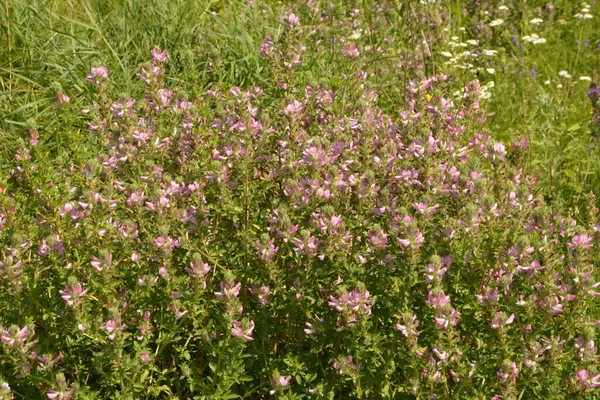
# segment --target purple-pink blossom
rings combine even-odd
[[[220,300],[229,300],[238,297],[241,287],[241,281],[234,285],[232,282],[221,282],[220,286],[222,290],[214,293],[216,297]]]
[[[101,80],[108,79],[108,70],[107,68],[103,66],[98,66],[100,67],[92,67],[91,69],[91,73],[86,76],[87,80],[94,84],[99,84]]]
[[[236,337],[242,338],[246,341],[253,341],[252,335],[255,325],[253,320],[250,320],[246,325],[239,321],[235,320],[232,323],[231,334]]]
[[[160,63],[162,63],[166,62],[167,58],[167,51],[166,49],[161,51],[161,50],[155,48],[151,50],[152,58],[153,56],[153,61]]]
[[[76,283],[72,285],[66,285],[64,290],[59,290],[59,293],[65,302],[71,307],[81,302],[81,300],[85,295],[88,291],[88,289],[83,289],[81,283]]]

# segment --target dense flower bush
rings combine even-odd
[[[300,20],[293,14],[284,17],[283,28],[290,35],[266,39],[260,48],[275,77],[266,88],[213,87],[203,98],[190,99],[167,84],[163,73],[168,53],[156,50],[138,75],[146,86],[144,98],[115,98],[110,83],[110,71],[99,65],[87,77],[98,101],[82,111],[88,120],[69,145],[88,149],[49,167],[40,132],[30,130],[7,179],[0,185],[0,302],[2,398],[269,398],[483,398],[590,398],[600,385],[596,336],[600,321],[598,272],[600,224],[591,198],[584,225],[546,205],[533,177],[522,175],[521,162],[527,142],[499,143],[480,129],[486,117],[479,103],[483,90],[476,80],[466,85],[462,99],[453,98],[446,76],[415,77],[406,85],[405,102],[393,116],[377,107],[378,94],[369,83],[372,77],[352,61],[359,51],[352,43],[343,44],[339,55],[349,60],[343,93],[325,85],[301,85],[293,80],[293,69],[302,63],[302,46],[292,35]],[[55,106],[66,124],[79,109],[63,94]]]

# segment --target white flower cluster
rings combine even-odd
[[[590,5],[584,2],[581,4],[582,8],[579,13],[575,14],[574,17],[578,19],[591,19],[594,17],[593,16],[590,12]]]
[[[569,72],[565,70],[560,70],[558,74],[561,78],[562,77],[569,79],[573,77],[572,76]]]
[[[479,94],[479,98],[485,100],[491,98],[492,94],[491,89],[495,87],[495,81],[491,81],[486,84],[481,86]],[[461,88],[461,89],[454,92],[453,91],[453,96],[457,99],[467,98],[467,94],[465,88]]]
[[[357,40],[361,38],[364,31],[363,29],[359,29],[354,31],[353,32],[349,37],[350,40]]]
[[[497,70],[490,65],[490,60],[483,57],[491,58],[498,54],[498,50],[488,49],[482,49],[478,48],[480,44],[478,40],[472,39],[465,39],[461,41],[458,36],[452,36],[448,46],[450,47],[449,51],[441,51],[439,54],[446,58],[445,65],[455,69],[468,70],[471,74],[486,73],[493,76]],[[490,82],[492,86],[483,86],[481,98],[486,99],[490,97],[489,88],[493,87],[494,82]],[[459,98],[463,97],[465,93],[460,91],[453,94]]]
[[[491,96],[491,89],[495,87],[495,82],[493,81],[491,81],[486,84],[482,86],[481,87],[480,98],[483,99],[489,99]]]
[[[535,44],[542,44],[547,42],[546,38],[539,37],[536,33],[532,33],[531,35],[527,35],[522,37],[522,39],[526,42],[532,43]]]
[[[458,42],[459,38],[460,37],[454,36],[452,36],[450,42],[448,42],[448,45],[453,48],[461,47],[464,48],[471,46],[476,46],[480,43],[477,40],[473,39],[466,40],[465,42]]]

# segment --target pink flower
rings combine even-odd
[[[88,292],[88,289],[83,290],[80,283],[77,283],[73,285],[66,285],[64,290],[59,290],[59,293],[65,302],[66,300],[67,305],[72,306],[81,302],[82,297]]]
[[[291,375],[286,376],[288,377],[278,376],[276,380],[271,380],[271,385],[275,388],[269,392],[272,396],[274,394],[278,391],[276,390],[282,389],[289,386],[291,379]]]
[[[344,46],[342,53],[345,57],[346,56],[354,58],[358,58],[360,54],[356,46],[353,42],[352,42]]]
[[[573,236],[572,241],[572,243],[566,243],[567,247],[571,249],[580,248],[585,251],[586,251],[593,247],[593,243],[589,243],[594,239],[585,234],[577,235]]]
[[[412,316],[405,315],[403,319],[404,325],[400,324],[401,323],[396,324],[396,329],[400,331],[406,337],[414,336],[418,337],[419,334],[417,330],[420,324],[418,320],[416,319],[416,315],[410,315]]]
[[[282,388],[288,386],[289,386],[292,377],[289,375],[286,377],[281,376],[274,382],[274,386]]]
[[[300,23],[300,18],[294,14],[292,13],[285,15],[283,17],[284,24],[286,24],[290,27],[294,27],[299,25]]]
[[[68,103],[71,101],[70,97],[65,94],[61,92],[58,96],[58,104],[61,104]]]
[[[262,285],[259,289],[258,294],[257,293],[262,308],[264,308],[269,302],[268,296],[270,293],[270,287],[266,285]]]
[[[215,296],[219,299],[221,300],[235,298],[238,296],[241,288],[241,282],[238,282],[235,286],[231,287],[232,283],[228,282],[221,282],[220,287],[221,285],[221,291],[219,292],[215,292]]]
[[[443,291],[440,291],[436,296],[431,290],[428,295],[428,299],[426,302],[426,304],[434,308],[440,307],[440,308],[448,304],[450,304],[450,297],[446,295]]]
[[[97,271],[101,272],[104,268],[108,268],[111,266],[112,260],[112,253],[110,253],[104,258],[106,259],[102,260],[101,259],[94,256],[91,256],[92,260],[90,263]]]
[[[600,374],[596,375],[592,377],[588,376],[590,375],[588,370],[578,370],[575,377],[577,381],[581,386],[593,389],[600,387]]]
[[[297,100],[294,100],[294,101],[289,104],[288,104],[286,108],[281,110],[280,112],[285,115],[295,115],[300,113],[304,110],[303,109],[302,103]]]
[[[172,96],[173,96],[173,90],[165,89],[161,89],[157,91],[161,102],[163,106],[167,106],[170,104]]]
[[[497,373],[497,375],[500,379],[503,384],[508,380],[513,381],[516,379],[520,372],[515,363],[509,361],[504,363]]]
[[[124,331],[126,328],[126,326],[119,322],[115,322],[114,320],[108,320],[105,325],[102,329],[103,330],[108,334],[108,339],[112,341],[115,338],[116,334],[119,330]]]
[[[91,68],[91,73],[86,76],[89,82],[93,83],[94,84],[99,84],[100,80],[99,78],[106,79],[108,79],[108,71],[106,67],[101,66],[99,67],[95,67]]]
[[[232,321],[231,334],[236,337],[242,338],[247,341],[252,341],[253,339],[251,335],[255,326],[254,321],[250,320],[248,324],[248,328],[244,329],[240,321]]]
[[[25,326],[21,329],[15,326],[13,326],[7,330],[3,330],[0,339],[4,342],[10,347],[23,344],[29,335],[29,330],[27,326]]]
[[[157,49],[152,49],[151,52],[154,61],[155,61],[159,63],[164,63],[167,59],[167,51],[166,49],[161,52],[161,51]]]
[[[46,394],[49,399],[70,400],[75,392],[75,388],[69,389],[71,390],[66,391],[66,383],[64,383],[64,387],[65,386],[62,390],[58,391],[53,389],[50,389]]]
[[[190,264],[190,268],[186,267],[185,269],[191,277],[201,278],[203,277],[209,273],[211,268],[209,264],[204,262],[200,260],[196,261],[191,261]]]
[[[514,313],[512,314],[507,318],[506,319],[506,314],[502,312],[496,312],[492,320],[491,324],[491,328],[494,329],[498,329],[510,324],[513,322],[515,317]]]

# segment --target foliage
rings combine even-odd
[[[169,398],[218,399],[241,398],[447,398],[596,398],[600,381],[596,337],[600,322],[598,270],[600,226],[594,194],[581,191],[594,185],[593,116],[570,109],[594,99],[562,72],[568,90],[581,95],[568,106],[554,82],[542,86],[529,76],[515,80],[516,62],[544,61],[540,48],[569,38],[567,30],[532,31],[577,10],[559,4],[539,10],[541,22],[531,22],[535,8],[486,2],[372,2],[346,3],[309,2],[296,8],[247,3],[155,2],[146,7],[124,1],[77,3],[71,13],[88,19],[65,18],[67,2],[6,3],[4,22],[9,58],[1,76],[5,91],[3,169],[7,172],[0,182],[0,355],[0,398]],[[516,106],[524,110],[514,121],[529,131],[504,130]],[[42,37],[33,19],[57,35]],[[507,33],[518,25],[522,31],[515,42]],[[581,12],[580,32],[592,32]],[[501,92],[528,97],[530,101],[502,97]],[[591,65],[595,52],[582,57],[581,65]],[[587,173],[579,171],[580,162],[588,162]],[[163,16],[169,23],[155,23],[154,16]]]

